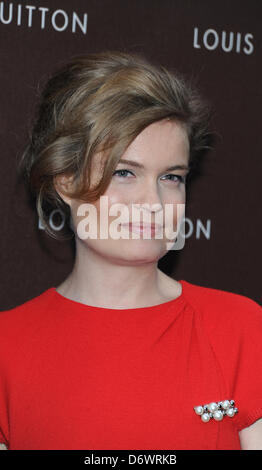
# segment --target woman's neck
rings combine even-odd
[[[120,264],[118,260],[114,260],[102,256],[93,250],[85,247],[76,251],[76,257],[74,266],[72,271],[62,284],[59,285],[56,289],[60,294],[72,300],[89,305],[107,308],[138,308],[156,305],[177,298],[181,293],[181,285],[176,281],[165,274],[157,267],[157,261],[149,263],[133,264]]]

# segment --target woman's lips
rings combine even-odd
[[[154,234],[160,231],[163,227],[162,225],[158,224],[134,223],[128,223],[124,224],[120,224],[125,227],[130,231],[136,233],[145,233]]]

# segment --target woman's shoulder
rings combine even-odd
[[[212,324],[218,327],[225,325],[234,326],[235,330],[238,325],[242,325],[247,322],[257,325],[261,325],[262,319],[262,308],[256,301],[249,297],[238,293],[217,288],[204,286],[184,281],[184,296],[198,314],[202,316],[203,321],[207,324]]]
[[[262,416],[262,373],[262,355],[261,351],[262,337],[262,307],[250,297],[228,291],[186,283],[184,293],[196,314],[201,320],[201,338],[211,346],[211,351],[223,379],[226,398],[234,399],[239,412],[234,423],[239,430],[249,426]]]

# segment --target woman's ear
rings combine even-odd
[[[54,178],[54,186],[61,199],[71,207],[71,204],[72,200],[68,195],[67,197],[67,192],[72,190],[72,183],[73,175],[67,176],[69,175],[60,174],[62,175],[56,175]]]

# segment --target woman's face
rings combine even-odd
[[[94,211],[90,212],[85,211],[86,207],[83,203],[75,200],[65,200],[70,204],[73,224],[75,230],[77,243],[83,243],[85,247],[119,264],[141,264],[151,262],[156,262],[168,252],[167,242],[173,242],[165,235],[165,208],[167,204],[173,209],[172,225],[174,233],[177,228],[177,204],[185,204],[186,193],[185,184],[185,179],[188,172],[189,148],[188,138],[184,127],[179,123],[167,120],[163,120],[150,125],[141,132],[129,146],[120,159],[128,162],[119,162],[106,191],[101,198],[92,204]],[[101,155],[97,154],[94,161],[91,177],[91,181],[96,182],[101,174]],[[100,214],[102,220],[108,224],[108,236],[100,239]],[[97,223],[97,238],[87,238],[83,235],[92,227],[92,232]],[[156,236],[160,233],[151,228],[153,222],[163,224],[162,232],[164,236]],[[108,213],[117,204],[121,204],[121,212]],[[115,236],[116,231],[121,233],[125,238],[119,238]],[[134,224],[138,222],[143,224],[142,230]],[[169,169],[177,165],[186,167],[185,168]],[[109,231],[110,224],[112,232]]]

